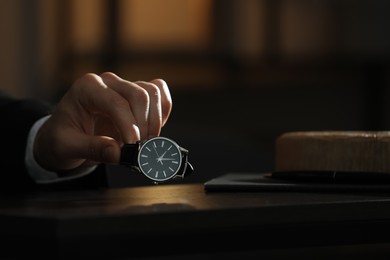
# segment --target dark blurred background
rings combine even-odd
[[[390,96],[390,1],[382,0],[183,0],[71,0],[63,1],[41,0],[32,1],[16,0],[12,1],[0,0],[0,6],[0,67],[0,85],[2,89],[20,97],[35,97],[55,103],[76,78],[87,72],[114,71],[120,76],[132,81],[162,78],[169,84],[174,103],[172,114],[162,134],[172,138],[190,151],[190,157],[197,174],[184,182],[203,182],[227,172],[238,171],[263,172],[273,170],[274,144],[276,137],[284,132],[305,130],[390,130],[390,108],[387,101]],[[121,166],[110,166],[112,186],[118,187],[132,185],[151,184],[140,176],[130,174]]]

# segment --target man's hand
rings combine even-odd
[[[161,129],[167,121],[172,109],[172,99],[167,85],[164,80],[158,79],[150,81],[142,81],[132,82],[125,80],[110,72],[106,72],[100,75],[88,74],[77,80],[58,103],[51,116],[44,124],[38,132],[34,146],[34,154],[37,161],[41,166],[49,170],[56,171],[70,170],[82,166],[88,166],[100,163],[110,163],[115,164],[119,162],[120,154],[120,148],[123,143],[131,143],[151,137],[160,135]]]

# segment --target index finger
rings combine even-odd
[[[162,122],[162,126],[164,126],[168,119],[172,109],[172,99],[167,83],[162,79],[155,79],[150,81],[150,82],[154,84],[160,89],[161,101]]]
[[[115,91],[108,87],[99,76],[92,74],[88,74],[75,84],[82,84],[86,86],[84,88],[78,87],[78,93],[76,97],[82,107],[91,113],[101,113],[106,115],[111,118],[113,123],[120,134],[124,143],[133,143],[140,140],[140,132],[128,101]]]

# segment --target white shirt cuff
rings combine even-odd
[[[91,167],[85,168],[77,168],[68,172],[67,172],[66,176],[62,175],[60,176],[55,172],[49,171],[41,167],[36,161],[33,154],[33,145],[38,131],[43,124],[50,116],[49,114],[35,122],[30,131],[28,137],[25,156],[25,162],[28,172],[35,182],[41,184],[46,184],[60,182],[77,178],[84,176],[90,173],[97,167],[96,165]]]

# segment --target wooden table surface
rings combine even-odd
[[[157,256],[174,254],[246,250],[269,248],[303,247],[330,245],[381,243],[390,242],[390,193],[319,193],[297,192],[205,192],[203,184],[179,184],[97,190],[36,193],[12,197],[4,197],[0,199],[0,233],[5,248],[17,245],[33,255],[66,258],[73,255],[97,257],[102,256]],[[3,250],[0,254],[13,255],[19,253],[12,250],[8,252]],[[42,245],[46,245],[48,250],[42,250]]]

